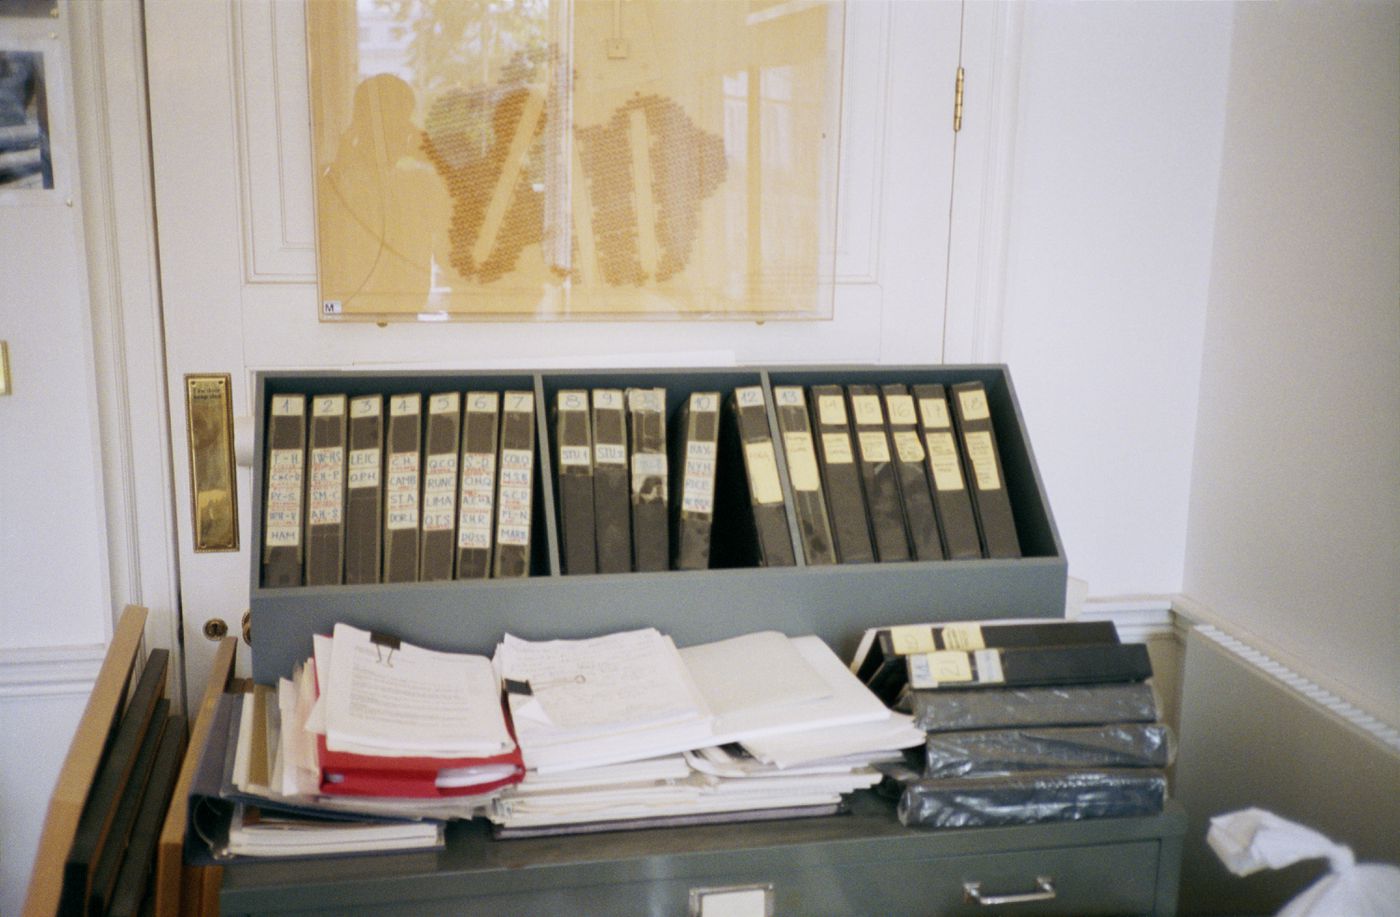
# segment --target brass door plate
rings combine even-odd
[[[7,341],[0,340],[0,396],[10,395],[12,392],[9,357],[8,356],[8,345]]]
[[[191,497],[192,526],[195,552],[237,551],[239,546],[239,537],[231,391],[231,377],[227,374],[187,374],[185,378]]]

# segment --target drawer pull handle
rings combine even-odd
[[[1056,895],[1053,877],[1037,876],[1036,881],[1037,890],[1032,892],[996,895],[983,894],[980,882],[964,882],[964,903],[975,903],[985,906],[994,906],[1036,902],[1055,899]]]

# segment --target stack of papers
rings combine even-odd
[[[528,642],[507,636],[495,657],[528,769],[524,780],[498,795],[488,813],[502,837],[724,820],[830,814],[840,810],[843,795],[875,784],[881,777],[871,766],[925,740],[907,716],[888,711],[818,637],[789,638],[776,632],[762,632],[677,651],[670,640],[652,629],[581,641]]]

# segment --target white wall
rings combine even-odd
[[[1400,4],[1242,5],[1237,14],[1186,556],[1185,591],[1210,611],[1391,723],[1400,723]]]
[[[1001,357],[1009,364],[1073,575],[1088,581],[1090,596],[1177,592],[1181,587],[1199,370],[1206,308],[1233,10],[1228,4],[1030,4],[1026,6],[1009,218]]]

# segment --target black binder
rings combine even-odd
[[[951,420],[943,385],[913,385],[912,392],[918,408],[923,431],[933,497],[946,557],[952,560],[975,559],[983,556],[970,496],[966,487],[959,450],[953,432]]]
[[[773,389],[777,416],[805,561],[808,566],[835,564],[836,558],[826,500],[822,487],[820,471],[813,441],[805,397],[801,386],[778,386]]]
[[[502,418],[498,462],[499,476],[496,542],[493,570],[494,577],[524,577],[530,575],[533,513],[535,423],[534,408],[534,393],[530,391],[506,391],[502,397]]]
[[[914,559],[926,561],[943,559],[944,555],[926,469],[926,453],[918,429],[917,409],[907,387],[902,384],[886,384],[881,389],[891,441],[894,465]]]
[[[454,566],[458,473],[460,416],[460,395],[454,392],[429,395],[424,450],[424,469],[422,483],[421,541],[419,579],[423,581],[452,579]]]
[[[456,578],[488,578],[491,574],[499,419],[499,393],[474,391],[466,393],[461,442],[460,469],[461,477],[457,540]]]
[[[142,744],[164,690],[169,659],[168,650],[158,649],[151,651],[124,713],[111,738],[74,831],[73,841],[64,865],[60,914],[85,914],[92,889],[95,868],[108,841],[122,795],[133,789],[130,785]]]
[[[332,585],[341,583],[343,578],[345,523],[346,396],[342,395],[313,396],[308,452],[309,456],[305,581],[307,585]]]
[[[818,385],[810,388],[810,408],[816,433],[817,451],[830,518],[836,557],[840,563],[858,563],[873,562],[876,558],[870,531],[860,472],[854,454],[844,392],[839,385]]]
[[[595,389],[592,393],[592,432],[594,444],[594,518],[598,571],[604,573],[628,572],[632,570],[632,537],[629,457],[624,392],[618,389]]]
[[[389,395],[389,414],[386,437],[384,533],[384,554],[383,573],[385,582],[414,582],[418,575],[420,523],[419,518],[419,498],[421,478],[421,395],[415,393]]]
[[[908,687],[914,690],[935,690],[947,688],[1055,686],[1144,681],[1152,676],[1151,662],[1144,644],[1096,644],[1065,646],[1040,646],[970,650],[946,650],[906,656]]]
[[[970,471],[971,490],[980,528],[985,556],[993,558],[1020,558],[1021,552],[1011,505],[1001,464],[985,389],[979,381],[952,386],[954,413],[963,453]]]
[[[349,406],[349,433],[346,490],[345,583],[350,584],[378,583],[381,579],[383,426],[383,399],[380,394],[351,398]]]
[[[558,391],[555,404],[556,478],[560,521],[561,555],[564,574],[587,574],[597,572],[597,555],[595,541],[594,474],[589,395],[585,389],[571,389]]]
[[[674,536],[672,561],[674,569],[688,570],[707,569],[710,563],[710,544],[715,505],[715,488],[718,462],[719,409],[721,397],[717,391],[693,392],[681,406],[677,424],[680,434],[677,439],[675,459],[672,464],[676,470],[673,502]]]
[[[265,506],[262,561],[262,585],[266,587],[301,586],[303,581],[303,508],[305,496],[306,421],[304,396],[300,394],[277,394],[271,396],[266,427],[267,443],[265,462]]]
[[[897,473],[892,460],[883,407],[878,388],[869,384],[853,384],[846,387],[858,450],[860,470],[877,560],[881,562],[907,561],[911,557],[908,536],[898,486]]]
[[[796,563],[777,463],[762,388],[758,386],[736,388],[730,400],[741,447],[759,565],[764,566],[792,566]]]
[[[633,563],[635,571],[661,571],[669,568],[670,551],[669,540],[668,477],[665,390],[660,388],[634,389],[627,390],[631,460],[631,497],[633,540]]]
[[[142,907],[161,829],[180,770],[187,741],[185,716],[173,715],[166,724],[157,751],[150,778],[121,868],[116,881],[108,914],[112,917],[132,917],[143,912]]]

